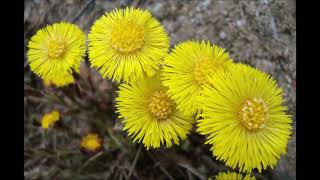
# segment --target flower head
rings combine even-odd
[[[45,114],[42,118],[41,123],[41,125],[43,129],[47,129],[55,124],[55,122],[56,122],[60,119],[60,115],[59,111],[55,110],[54,110],[50,112]]]
[[[88,134],[82,138],[81,143],[81,147],[82,147],[87,150],[92,152],[96,151],[100,149],[102,145],[102,141],[97,134],[91,133]]]
[[[49,87],[53,85],[54,86],[58,87],[62,87],[66,86],[70,84],[73,84],[75,82],[73,76],[70,74],[65,74],[64,78],[54,79],[50,80],[48,79],[44,79],[43,82],[44,86],[48,88]]]
[[[120,81],[130,82],[131,80],[141,76],[144,72],[151,76],[159,69],[159,64],[168,51],[169,45],[169,39],[164,29],[158,21],[151,15],[149,11],[131,8],[127,8],[125,9],[117,9],[104,15],[94,23],[88,36],[89,42],[89,57],[92,67],[98,68],[101,75],[105,78]]]
[[[227,172],[223,172],[217,173],[219,174],[215,176],[215,180],[255,180],[257,179],[253,176],[247,175],[243,177],[243,175],[239,173],[233,172],[229,172],[229,171]]]
[[[170,55],[166,56],[164,61],[163,76],[163,84],[169,88],[168,93],[178,105],[177,108],[186,113],[195,114],[199,108],[197,105],[198,96],[202,94],[203,90],[203,86],[208,85],[208,77],[213,74],[219,71],[229,70],[228,69],[232,62],[227,53],[225,53],[223,49],[215,45],[211,46],[209,42],[202,42],[189,41],[176,45]]]
[[[124,128],[133,139],[134,142],[138,140],[138,141],[143,143],[148,150],[151,147],[156,148],[160,147],[160,144],[170,147],[173,145],[172,140],[175,144],[179,144],[179,139],[185,139],[192,127],[194,120],[193,116],[186,116],[176,109],[176,105],[168,95],[166,94],[167,88],[161,85],[160,76],[158,73],[151,77],[145,75],[140,79],[129,84],[122,84],[119,88],[119,96],[116,100],[117,112],[121,115],[118,117],[123,118]]]
[[[49,25],[37,31],[37,33],[33,36],[29,42],[28,46],[29,48],[28,53],[28,57],[30,68],[32,71],[43,79],[52,81],[59,85],[66,84],[70,83],[73,79],[71,75],[72,71],[79,72],[80,70],[80,63],[82,58],[85,54],[86,49],[85,42],[85,36],[81,29],[76,25],[64,22],[60,22],[52,25]]]
[[[283,101],[282,97],[283,91],[269,75],[249,66],[241,64],[235,64],[229,72],[218,73],[208,79],[214,81],[216,86],[204,86],[203,97],[200,97],[200,103],[202,103],[203,109],[202,119],[198,119],[198,131],[203,135],[209,135],[206,143],[214,145],[211,149],[216,157],[225,162],[227,166],[234,168],[239,167],[241,172],[250,172],[256,167],[260,172],[268,166],[273,167],[277,162],[281,154],[285,154],[288,141],[291,131],[291,121],[290,116],[285,114],[286,107],[282,105]]]

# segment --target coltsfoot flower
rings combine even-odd
[[[41,120],[41,125],[43,129],[48,129],[48,128],[53,126],[60,118],[60,112],[56,110],[54,110],[50,112],[45,114],[45,116],[44,114]]]
[[[80,69],[80,63],[83,59],[86,50],[85,41],[85,36],[81,29],[76,25],[64,22],[54,23],[56,24],[49,25],[37,31],[35,35],[30,39],[28,46],[29,49],[27,54],[30,68],[35,74],[39,76],[43,79],[55,82],[58,86],[62,86],[69,83],[73,80],[72,74],[72,70],[79,73]]]
[[[222,172],[218,173],[219,174],[215,176],[215,180],[255,180],[257,179],[253,176],[247,175],[243,176],[242,174],[234,172],[229,172],[230,171],[226,172]]]
[[[61,87],[68,86],[66,85],[73,84],[75,82],[73,76],[70,74],[65,74],[65,76],[63,76],[63,78],[48,80],[49,79],[44,79],[43,82],[44,86],[48,88],[48,87],[52,86]]]
[[[141,76],[145,73],[152,77],[159,68],[159,65],[163,57],[167,54],[169,46],[169,38],[160,23],[151,15],[149,11],[131,8],[127,8],[125,9],[117,9],[104,15],[94,23],[88,36],[89,42],[89,57],[92,67],[99,69],[100,74],[105,78],[120,81],[129,82],[133,79]]]
[[[272,169],[282,154],[286,154],[286,148],[291,131],[291,121],[290,116],[285,113],[287,107],[282,105],[284,100],[282,99],[283,91],[269,75],[249,66],[241,64],[235,64],[229,72],[220,72],[209,78],[209,80],[215,83],[214,87],[205,85],[202,98],[200,96],[200,102],[203,107],[202,119],[198,119],[198,132],[203,135],[208,135],[206,144],[213,144],[211,150],[218,159],[224,161],[226,165],[234,168],[239,167],[240,172],[251,172],[255,167],[260,172],[270,166]]]
[[[203,86],[209,84],[208,77],[218,71],[223,71],[228,70],[229,66],[233,63],[229,56],[225,51],[225,50],[215,45],[211,45],[207,42],[186,41],[175,46],[172,52],[166,57],[164,61],[163,76],[162,75],[163,84],[169,88],[168,93],[177,104],[177,108],[185,113],[195,114],[199,109],[200,106],[197,105],[198,96],[202,94],[203,90]]]
[[[98,134],[90,133],[88,134],[82,138],[81,143],[81,147],[88,151],[94,152],[98,150],[102,147],[102,139],[99,138]]]
[[[134,143],[136,141],[142,142],[148,150],[150,147],[157,148],[161,145],[165,145],[167,148],[172,146],[172,143],[179,144],[179,138],[183,140],[186,139],[187,135],[191,130],[194,119],[193,117],[184,115],[176,109],[176,105],[168,95],[166,94],[167,88],[162,85],[160,80],[160,76],[157,72],[152,78],[145,75],[140,79],[129,84],[124,84],[120,85],[118,93],[120,94],[116,100],[117,111],[120,115],[118,117],[123,118],[124,128],[133,139]]]

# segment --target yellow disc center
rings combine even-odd
[[[243,102],[239,112],[239,117],[242,124],[249,130],[255,130],[263,128],[265,124],[267,117],[267,108],[265,104],[262,100],[263,99],[254,98],[250,98]]]
[[[165,120],[169,118],[172,112],[173,107],[173,103],[171,99],[162,91],[157,91],[149,98],[148,108],[151,115],[159,120]]]
[[[115,26],[111,33],[111,40],[112,46],[117,52],[127,54],[132,53],[142,48],[145,42],[145,32],[143,27],[134,23],[130,21],[127,21]]]
[[[221,68],[221,65],[216,63],[214,63],[213,59],[209,58],[201,58],[194,66],[194,72],[193,70],[194,75],[194,79],[195,83],[199,85],[203,85],[207,83],[208,81],[208,75],[213,72],[214,72],[218,69]]]
[[[95,149],[99,147],[100,147],[100,145],[98,141],[99,140],[93,139],[89,140],[87,142],[87,147],[92,147],[90,148]]]
[[[65,54],[67,47],[65,42],[61,40],[50,40],[48,46],[47,51],[47,55],[51,58],[58,58],[63,57],[64,53]]]

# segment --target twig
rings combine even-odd
[[[113,140],[120,149],[122,149],[123,145],[114,135],[114,134],[111,128],[108,128],[107,131],[112,140]],[[124,148],[123,150],[126,152],[126,151]]]
[[[161,164],[160,162],[155,160],[155,159],[151,153],[147,151],[148,156],[155,162],[156,165],[157,163],[157,167],[158,165],[160,169],[170,180],[174,180],[174,179],[168,172]]]
[[[24,69],[28,67],[29,63],[28,60],[25,60],[24,65]]]
[[[33,102],[40,103],[47,103],[49,102],[45,99],[40,98],[32,96],[28,96],[30,97],[27,97],[27,99]]]
[[[87,76],[88,83],[90,87],[92,92],[95,93],[95,88],[93,84],[92,80],[91,76],[92,78],[91,73],[91,72],[89,69],[88,78]]]
[[[55,152],[57,149],[57,135],[55,131],[53,131],[53,146]],[[53,130],[54,130],[54,129],[53,128]]]
[[[140,154],[142,145],[140,144],[135,157],[130,169],[128,176],[128,178],[129,180],[131,176],[134,168],[135,168],[137,162]]]
[[[189,180],[193,180],[192,174],[191,174],[189,170],[187,170],[187,173]]]
[[[81,169],[83,169],[92,161],[96,159],[103,154],[103,151],[100,151],[100,152],[87,160],[84,164]]]
[[[88,0],[86,4],[84,6],[74,18],[73,17],[72,23],[75,23],[83,14],[88,7],[93,3],[94,3],[95,0]]]
[[[160,170],[166,175],[167,175],[167,176],[170,180],[174,180],[174,178],[167,172],[165,168],[163,168],[160,164],[159,166]]]
[[[123,172],[121,171],[120,173],[119,180],[122,180],[123,178]]]
[[[202,175],[195,169],[192,167],[191,166],[180,163],[178,163],[178,165],[184,168],[185,168],[192,173],[198,177],[203,180],[207,179]]]

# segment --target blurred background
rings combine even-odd
[[[181,142],[181,146],[175,146],[170,149],[146,150],[143,146],[132,142],[126,133],[122,131],[122,126],[114,112],[114,98],[116,94],[117,86],[110,81],[102,79],[95,69],[91,69],[87,59],[81,66],[81,74],[75,76],[77,83],[63,88],[46,88],[41,80],[31,72],[25,57],[24,86],[24,179],[52,179],[56,180],[65,179],[137,179],[141,180],[158,179],[206,179],[215,175],[220,171],[231,170],[221,162],[214,159],[210,151],[210,146],[204,145],[205,137],[198,135],[194,129],[186,141]],[[293,133],[287,147],[287,155],[282,156],[276,167],[259,174],[254,172],[257,179],[296,179],[296,31],[296,0],[178,0],[174,1],[138,0],[122,0],[118,1],[98,0],[25,0],[24,21],[25,53],[30,38],[39,29],[46,25],[61,21],[66,21],[78,24],[87,35],[93,22],[107,11],[126,6],[132,6],[150,10],[155,17],[162,23],[170,37],[171,47],[175,44],[189,39],[200,40],[208,40],[226,49],[235,62],[243,62],[251,65],[272,75],[284,90],[286,102],[293,120]],[[89,132],[97,133],[103,140],[103,149],[95,153],[89,153],[80,149],[80,139]],[[43,114],[57,108],[61,113],[60,121],[46,132],[40,127],[40,121]]]

